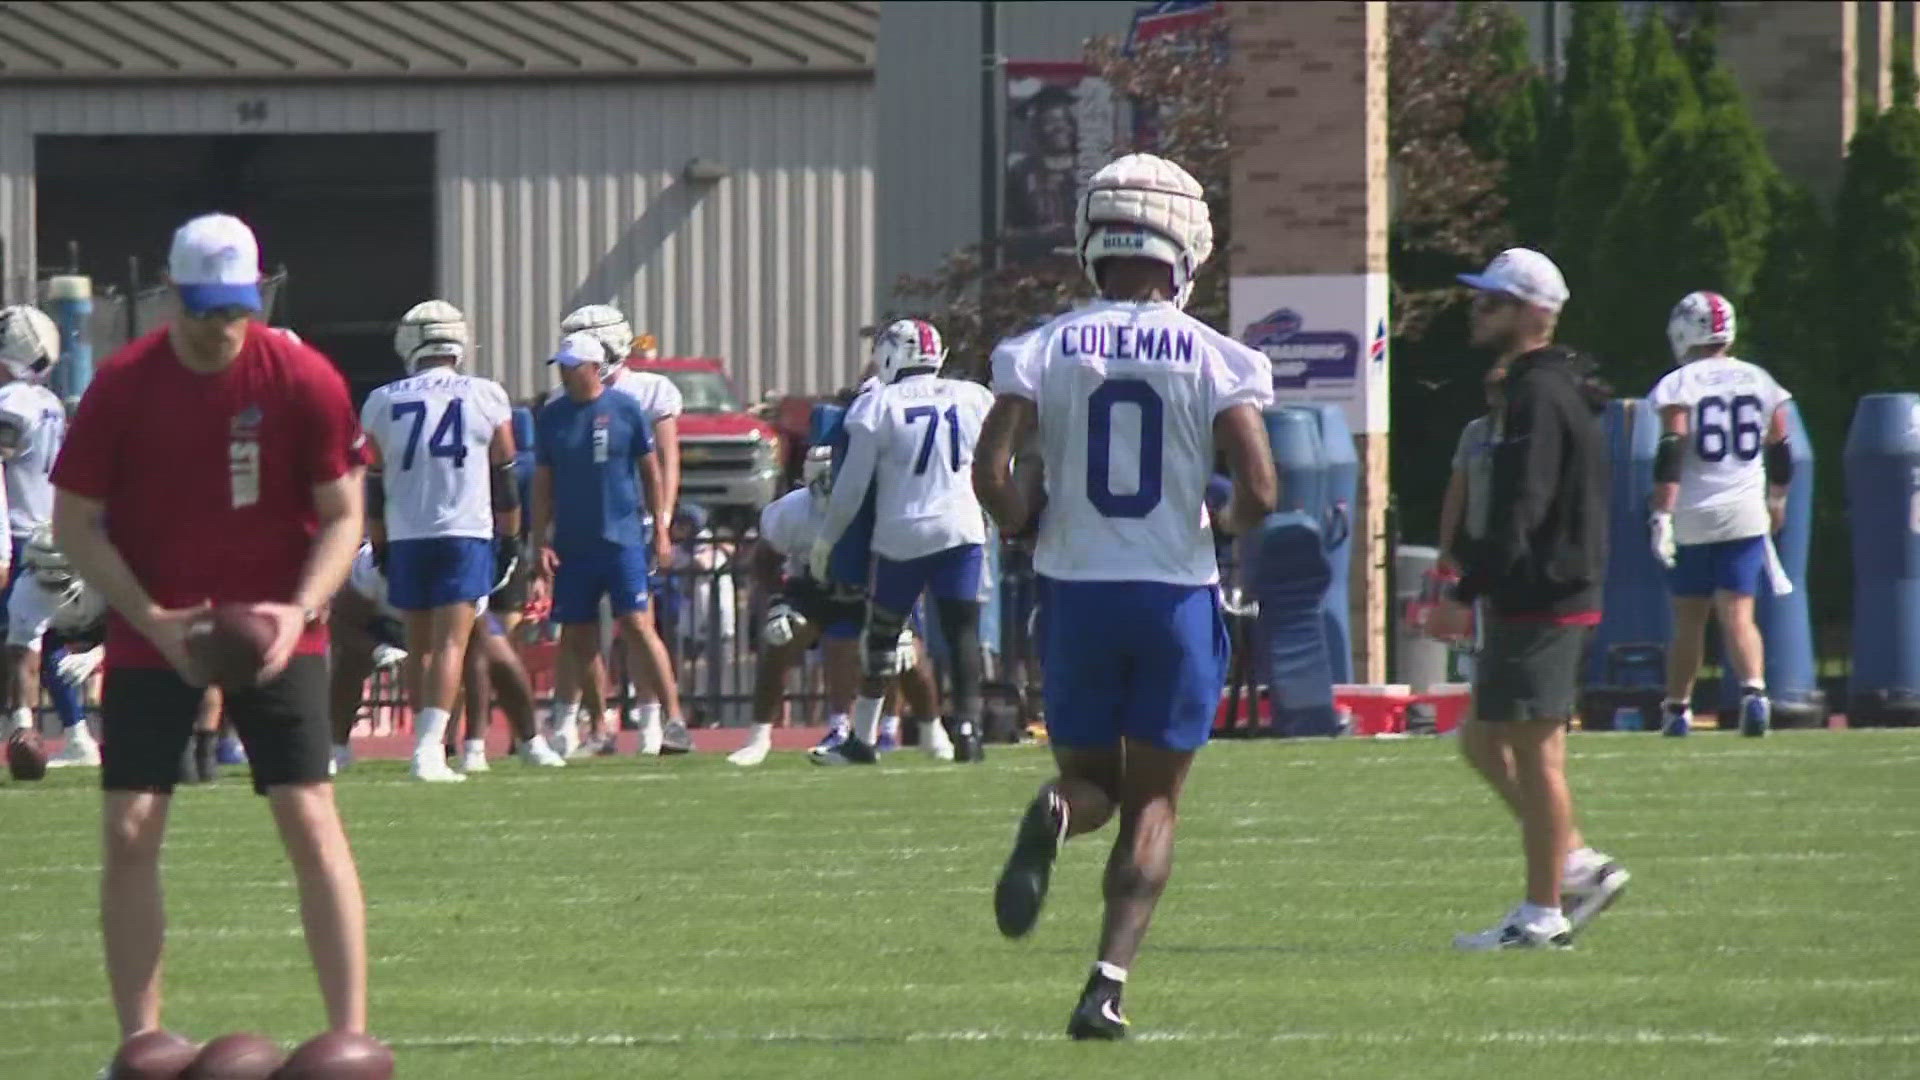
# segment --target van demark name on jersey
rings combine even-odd
[[[1272,363],[1275,389],[1306,389],[1312,382],[1351,381],[1357,378],[1361,344],[1355,335],[1345,331],[1318,331],[1304,329],[1304,320],[1295,310],[1283,308],[1246,326],[1241,336],[1242,342],[1266,355]]]
[[[1192,331],[1150,326],[1144,327],[1088,322],[1066,326],[1060,332],[1060,349],[1064,356],[1094,356],[1102,359],[1193,363],[1195,346]]]

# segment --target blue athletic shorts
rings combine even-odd
[[[874,555],[869,595],[874,605],[890,612],[909,613],[923,592],[929,592],[936,599],[976,600],[980,598],[984,562],[982,545],[964,544],[922,557],[901,561]]]
[[[1126,737],[1174,751],[1194,752],[1207,742],[1217,715],[1228,664],[1230,642],[1216,587],[1143,582],[1048,581],[1043,593],[1043,686],[1049,742],[1071,748],[1107,748]]]
[[[478,602],[493,591],[495,563],[494,548],[490,539],[469,537],[436,537],[392,541],[387,548],[388,597],[392,606],[403,611],[423,611],[452,604]]]
[[[1759,596],[1765,575],[1765,537],[1757,536],[1744,539],[1678,547],[1675,567],[1668,571],[1670,591],[1673,596],[1694,599],[1708,598],[1719,591],[1745,596]]]
[[[650,552],[645,545],[620,545],[603,542],[586,550],[561,552],[553,588],[552,620],[561,625],[598,623],[600,598],[608,597],[615,617],[648,607]]]

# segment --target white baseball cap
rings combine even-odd
[[[1559,313],[1570,295],[1562,273],[1552,260],[1540,252],[1525,248],[1509,248],[1498,254],[1481,274],[1458,274],[1459,281],[1479,291],[1504,293],[1551,312]]]
[[[175,232],[169,258],[169,275],[189,313],[199,315],[218,308],[239,307],[254,311],[262,310],[258,243],[251,229],[238,218],[223,214],[211,214],[193,218]]]
[[[606,361],[607,354],[606,349],[600,338],[591,331],[574,331],[564,336],[557,351],[548,362],[569,368],[585,364],[600,365]]]

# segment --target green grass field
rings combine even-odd
[[[1573,776],[1590,836],[1634,871],[1633,888],[1569,953],[1455,955],[1449,936],[1490,923],[1514,899],[1520,871],[1512,826],[1458,761],[1451,741],[1219,744],[1205,755],[1190,787],[1175,877],[1127,996],[1138,1039],[1128,1045],[1073,1045],[1059,1036],[1092,956],[1104,839],[1069,844],[1041,927],[1023,943],[995,933],[988,896],[1021,806],[1047,769],[1044,751],[996,748],[983,768],[938,767],[905,753],[875,771],[824,771],[786,753],[756,772],[734,770],[716,755],[673,761],[598,760],[539,775],[509,763],[459,788],[407,784],[397,763],[362,764],[340,789],[369,894],[375,1031],[397,1046],[403,1078],[775,1077],[1203,1077],[1474,1078],[1920,1077],[1920,938],[1911,921],[1920,868],[1920,732],[1780,733],[1761,743],[1708,733],[1677,744],[1649,735],[1576,735]],[[167,1022],[195,1038],[248,1028],[296,1042],[322,1023],[287,879],[264,809],[237,776],[178,798],[166,870],[171,920]],[[59,775],[41,785],[0,784],[0,893],[12,918],[0,938],[0,1077],[90,1077],[113,1049],[95,919],[97,797],[91,776]]]

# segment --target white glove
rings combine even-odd
[[[56,670],[59,677],[70,684],[77,686],[84,684],[99,668],[103,659],[104,647],[96,647],[82,652],[70,653],[57,662]]]
[[[404,662],[408,655],[407,650],[394,646],[383,644],[376,644],[372,650],[372,660],[376,671],[394,667]]]
[[[917,666],[918,658],[914,635],[910,627],[903,627],[893,655],[893,674],[902,674],[911,671]]]
[[[1672,513],[1657,510],[1650,517],[1650,529],[1652,550],[1663,566],[1672,569],[1676,562],[1677,552]]]
[[[810,550],[809,559],[809,574],[817,582],[824,584],[828,582],[828,571],[833,545],[824,539],[817,539]]]
[[[781,601],[774,604],[767,611],[762,633],[763,639],[772,646],[784,646],[791,642],[800,628],[805,626],[807,622],[799,613],[785,602]]]

